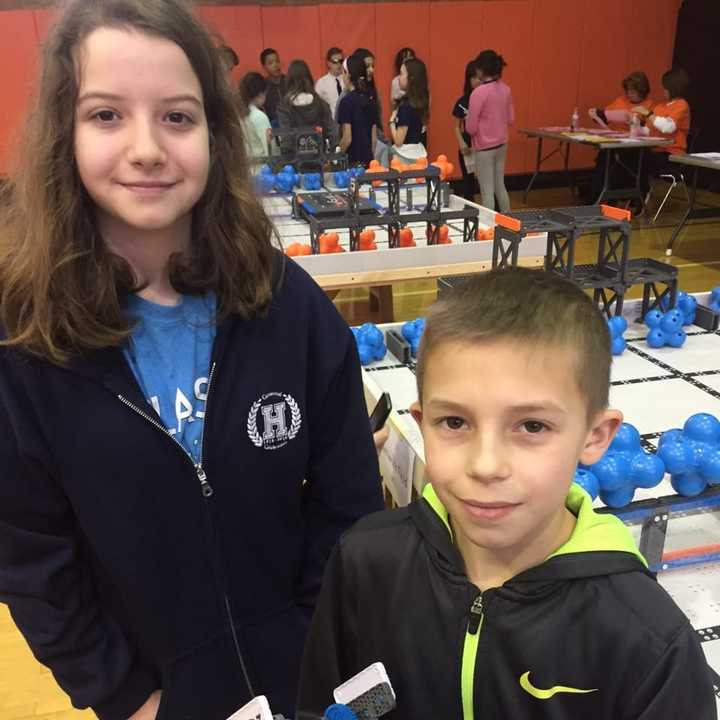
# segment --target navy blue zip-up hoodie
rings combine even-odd
[[[85,354],[63,368],[13,350],[0,350],[0,595],[39,661],[48,665],[76,707],[90,707],[104,720],[126,720],[156,688],[163,689],[159,720],[223,720],[255,694],[267,694],[275,711],[290,714],[295,702],[301,654],[309,618],[328,555],[340,534],[360,517],[382,507],[379,474],[363,396],[360,368],[352,334],[329,300],[305,272],[278,254],[275,265],[286,267],[266,316],[246,321],[234,316],[219,326],[214,348],[206,411],[202,466],[197,468],[179,444],[166,433],[117,348]]]

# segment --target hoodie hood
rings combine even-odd
[[[515,576],[512,582],[528,582],[569,579],[643,570],[647,571],[647,565],[627,527],[614,515],[597,513],[592,506],[592,500],[584,489],[573,482],[566,498],[566,507],[578,520],[569,540],[556,550],[542,563]],[[428,483],[423,492],[423,501],[417,504],[417,511],[413,513],[413,517],[421,532],[440,554],[454,565],[461,560],[455,545],[448,512],[438,497],[432,485]]]
[[[290,107],[292,115],[295,119],[295,125],[299,125],[313,126],[322,124],[323,116],[323,109],[320,103],[324,103],[323,99],[308,93],[301,93],[291,99],[288,97],[286,101]]]

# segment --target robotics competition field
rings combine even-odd
[[[633,502],[613,511],[627,523],[662,584],[688,616],[700,636],[709,664],[716,673],[720,673],[720,487],[708,487],[696,497],[683,497],[674,490],[670,475],[666,473],[656,487],[635,489]],[[681,429],[689,418],[697,413],[708,413],[720,418],[720,333],[686,326],[687,339],[681,348],[670,347],[652,348],[647,343],[648,327],[636,321],[641,306],[638,301],[626,303],[623,313],[629,326],[625,334],[627,349],[613,360],[612,372],[611,405],[623,411],[626,421],[637,428],[643,450],[655,451],[662,433],[675,428]],[[389,422],[391,436],[381,460],[383,475],[395,502],[403,505],[420,492],[425,481],[422,438],[408,408],[417,399],[413,358],[404,361],[389,351],[384,358],[363,367],[364,381],[370,404],[384,392],[389,392],[394,403]],[[401,332],[402,324],[380,326],[384,335]],[[720,709],[720,675],[715,689]],[[597,497],[595,505],[602,508],[605,504]],[[700,296],[700,302],[709,302],[709,297]]]

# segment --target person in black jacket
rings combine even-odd
[[[429,312],[417,364],[418,402],[410,408],[422,430],[429,483],[421,499],[402,509],[383,512],[361,520],[337,545],[330,560],[304,655],[299,700],[300,712],[318,713],[330,702],[334,688],[375,661],[383,661],[398,699],[393,719],[437,718],[539,720],[666,720],[670,718],[716,719],[716,705],[709,671],[694,628],[647,568],[627,528],[613,515],[595,513],[590,496],[572,480],[578,462],[590,465],[602,456],[622,421],[621,412],[607,409],[611,358],[609,335],[603,315],[575,284],[541,271],[513,267],[480,275],[439,301]]]
[[[272,246],[272,225],[251,189],[238,106],[209,35],[180,0],[71,1],[46,40],[37,104],[29,120],[22,162],[0,204],[0,596],[40,662],[47,665],[77,708],[91,707],[102,720],[224,720],[256,694],[266,694],[277,711],[290,714],[295,703],[302,647],[327,558],[339,535],[364,514],[382,508],[381,488],[353,335],[325,295],[305,272]]]
[[[294,60],[290,63],[286,79],[286,94],[279,104],[277,110],[279,125],[280,129],[307,128],[322,128],[323,141],[327,141],[330,148],[334,149],[337,144],[337,127],[328,104],[316,93],[312,76],[308,66],[303,60]]]

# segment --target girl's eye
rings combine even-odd
[[[521,427],[526,433],[533,434],[537,434],[548,428],[543,422],[531,420],[523,423]]]
[[[167,115],[168,120],[172,124],[187,124],[192,123],[192,119],[184,113],[180,112],[172,112]]]
[[[101,110],[93,115],[92,118],[98,120],[102,123],[108,123],[114,121],[117,117],[117,113],[111,110]]]
[[[445,425],[449,429],[454,431],[459,430],[465,425],[463,418],[450,416],[448,417],[442,418],[440,422]]]

